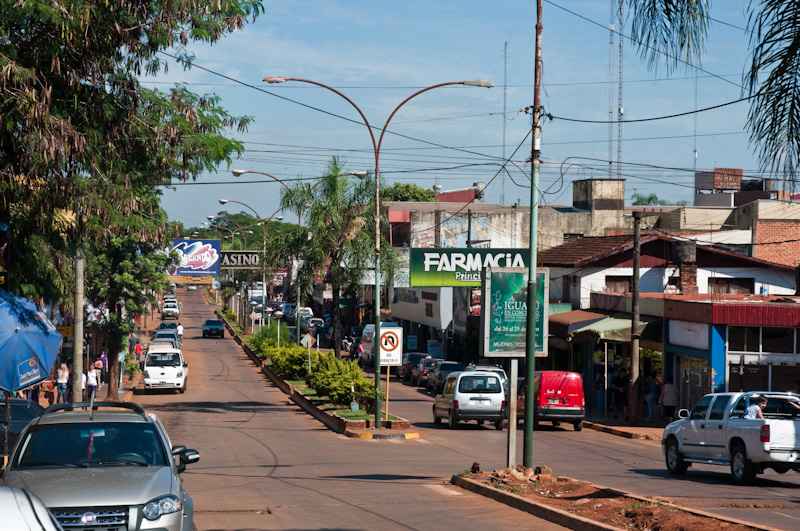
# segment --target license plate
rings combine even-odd
[[[553,404],[558,404],[560,403],[560,399],[556,398],[550,398],[548,401],[548,403],[552,405]]]

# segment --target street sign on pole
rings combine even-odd
[[[300,340],[300,344],[305,347],[310,349],[316,342],[316,341],[313,336],[309,334],[305,334]]]
[[[380,353],[381,351],[380,362],[380,366],[399,366],[402,362],[403,329],[398,327],[386,327],[380,329]]]

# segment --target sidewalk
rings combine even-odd
[[[647,425],[634,426],[630,426],[626,421],[622,420],[587,418],[583,427],[611,434],[632,439],[636,439],[653,442],[659,444],[661,440],[664,427],[653,423],[639,422]],[[665,425],[665,422],[660,423]]]

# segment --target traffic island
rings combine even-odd
[[[729,531],[776,531],[771,528],[715,515],[710,513],[676,505],[664,500],[646,497],[562,476],[557,476],[547,467],[507,469],[499,469],[489,473],[479,471],[475,463],[472,469],[451,478],[452,484],[524,511],[538,517],[574,530],[658,529],[664,530],[703,531],[710,529],[725,529]]]
[[[346,419],[336,413],[323,410],[297,388],[284,380],[266,364],[261,364],[261,370],[281,391],[288,395],[291,400],[305,411],[321,422],[332,431],[354,438],[375,439],[419,439],[419,433],[409,433],[410,421],[397,417],[381,422],[383,427],[379,429],[372,428],[373,420],[354,420]]]

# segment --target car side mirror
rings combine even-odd
[[[684,419],[688,418],[689,414],[689,413],[688,409],[680,409],[678,413],[678,418],[680,419]]]
[[[188,367],[188,361],[184,361],[183,363],[183,367]]]

